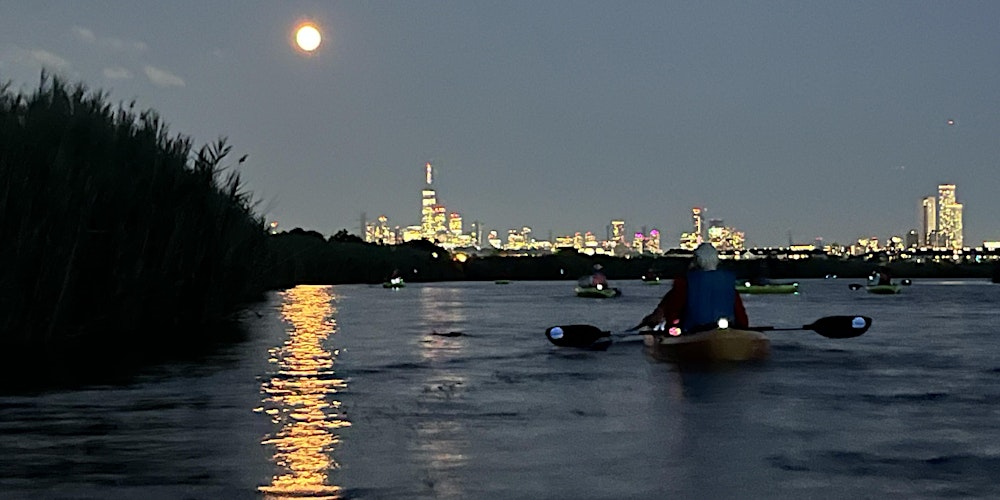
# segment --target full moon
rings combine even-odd
[[[295,39],[296,43],[300,49],[306,52],[311,52],[315,50],[319,47],[322,38],[320,33],[315,25],[307,23],[299,26],[296,30],[295,35]]]

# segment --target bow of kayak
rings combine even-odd
[[[676,336],[657,334],[644,334],[644,343],[651,355],[656,359],[676,363],[702,363],[761,360],[768,358],[770,353],[770,341],[762,332],[727,328],[723,330],[719,328],[698,333]]]

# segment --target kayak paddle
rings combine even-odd
[[[604,347],[613,337],[626,337],[651,333],[647,331],[637,331],[615,332],[604,331],[594,325],[577,324],[553,326],[546,330],[546,338],[555,345],[565,347],[594,347],[596,343]],[[799,327],[787,327],[759,326],[746,328],[746,330],[761,331],[784,331],[811,330],[827,338],[836,339],[843,339],[856,337],[865,333],[871,327],[872,319],[866,316],[829,316],[821,318],[810,324]]]
[[[825,337],[835,339],[841,339],[857,337],[865,333],[870,327],[872,323],[872,318],[865,316],[829,316],[821,318],[810,324],[799,327],[780,328],[771,326],[750,327],[748,330],[764,331],[780,331],[811,330]]]
[[[610,339],[611,333],[600,329],[596,326],[583,324],[568,325],[554,326],[547,329],[545,333],[548,340],[555,345],[563,347],[590,347],[595,344],[598,340]]]

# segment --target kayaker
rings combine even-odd
[[[768,264],[766,258],[760,261],[756,271],[750,279],[749,284],[757,286],[761,286],[770,284]]]
[[[880,286],[885,285],[892,285],[891,276],[888,269],[884,266],[879,266],[876,270],[872,272],[868,279],[870,285]]]
[[[735,276],[730,271],[718,269],[719,257],[717,250],[709,243],[703,243],[696,248],[689,270],[684,274],[675,278],[671,289],[667,292],[653,311],[642,319],[638,327],[648,327],[655,328],[663,322],[671,335],[679,335],[683,333],[692,333],[716,327],[718,320],[725,317],[733,328],[747,328],[750,324],[740,296],[734,289]]]
[[[403,279],[400,272],[398,268],[392,271],[392,272],[386,280],[387,283],[394,284],[398,284],[402,283]]]
[[[601,264],[595,264],[593,267],[594,270],[592,274],[590,279],[591,285],[595,287],[599,286],[606,288],[608,285],[608,281]]]

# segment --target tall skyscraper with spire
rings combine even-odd
[[[437,204],[436,193],[432,186],[432,164],[426,161],[425,168],[426,183],[422,191],[421,222],[421,238],[428,240],[433,241],[435,235],[434,218],[435,208]]]
[[[429,162],[425,162],[425,176],[426,184],[422,191],[421,212],[421,221],[420,230],[421,238],[430,241],[439,243],[448,238],[448,225],[446,207],[442,204],[438,203],[436,196],[436,192],[432,186],[433,176],[433,165]]]

